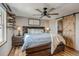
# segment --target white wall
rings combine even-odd
[[[28,18],[24,17],[16,17],[16,25],[21,27],[22,28],[22,26],[29,26],[28,23]],[[41,25],[39,26],[43,26],[46,27],[44,28],[49,27],[49,21],[47,20],[41,20]],[[16,31],[15,29],[15,35],[19,34],[18,33],[17,29]],[[21,30],[21,35],[22,33],[22,29]]]
[[[24,17],[16,17],[15,21],[16,19],[16,26],[17,26],[21,27],[21,33],[22,35],[22,26],[28,26],[28,19]],[[17,29],[16,29],[14,34],[17,35],[18,35],[18,33]]]
[[[76,45],[75,49],[79,51],[79,14],[76,14]]]

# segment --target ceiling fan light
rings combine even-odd
[[[47,10],[47,8],[45,7],[42,9]]]

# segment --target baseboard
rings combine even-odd
[[[10,50],[10,52],[8,53],[8,57],[9,56],[13,48],[13,46]]]
[[[74,48],[72,48],[68,46],[65,46],[77,52],[79,52],[79,51]]]
[[[75,50],[75,49],[65,45],[67,47],[73,50]]]

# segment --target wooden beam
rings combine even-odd
[[[78,14],[79,12],[77,12],[67,15],[57,18],[56,19],[62,18],[68,16]]]
[[[12,12],[12,11],[9,5],[5,3],[5,5],[3,2],[2,4],[6,9],[8,11]]]
[[[7,4],[6,3],[8,10],[9,8],[9,12],[10,10],[12,13],[12,11],[9,5]]]

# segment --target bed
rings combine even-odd
[[[23,39],[24,39],[24,43],[22,47],[22,51],[26,51],[27,54],[34,53],[45,49],[51,49],[51,40],[52,38],[50,33],[45,33],[44,27],[27,27],[26,30],[23,35],[24,35],[24,38]],[[55,47],[54,47],[55,48],[54,51],[55,51],[56,47],[59,45],[60,48],[65,45],[64,44],[61,44],[63,41],[61,42],[61,40],[60,41],[58,41],[58,44],[55,44]],[[61,49],[60,51],[62,50],[65,48]],[[50,53],[51,53],[51,50]],[[54,42],[54,43],[56,43]],[[55,40],[56,41],[56,40]],[[59,44],[60,44],[60,45]]]
[[[49,33],[40,33],[36,34],[25,34],[24,37],[24,43],[22,47],[22,51],[26,50],[27,53],[28,51],[26,49],[34,48],[40,46],[40,47],[43,46],[47,45],[51,43],[51,38]],[[46,49],[45,47],[44,49]],[[50,45],[49,46],[50,48]]]

